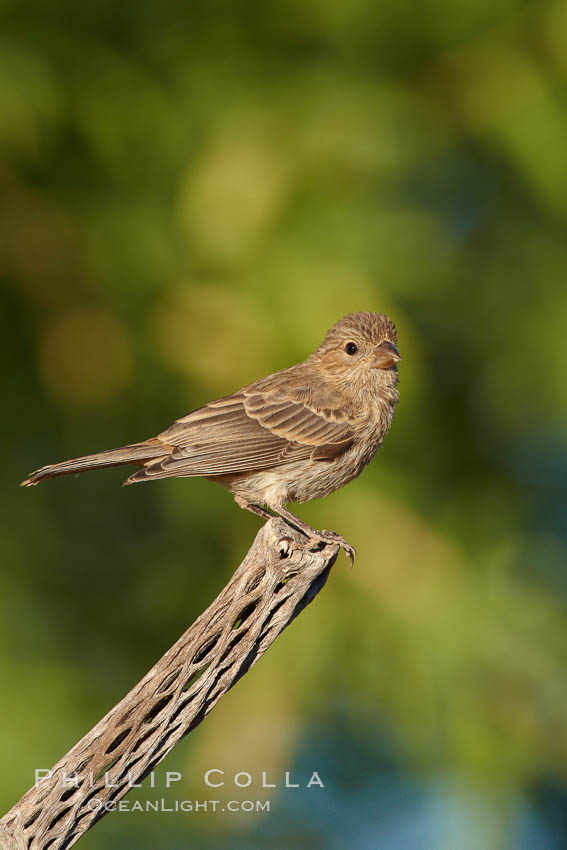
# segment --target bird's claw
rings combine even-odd
[[[320,535],[321,539],[325,542],[338,545],[345,553],[349,557],[351,569],[354,565],[356,553],[356,549],[345,540],[343,536],[333,531],[321,530]]]
[[[356,554],[356,549],[345,540],[343,536],[335,532],[323,530],[319,531],[304,544],[295,544],[294,548],[313,551],[320,551],[327,544],[340,546],[349,558],[351,568],[353,567]]]

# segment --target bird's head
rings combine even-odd
[[[367,312],[350,313],[341,319],[327,332],[323,341],[312,356],[318,361],[319,366],[328,377],[343,381],[359,382],[391,386],[397,383],[397,363],[401,358],[397,348],[397,332],[393,323],[386,315]]]

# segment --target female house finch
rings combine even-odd
[[[318,348],[303,362],[248,385],[235,394],[216,400],[184,416],[153,439],[40,468],[21,483],[28,487],[48,478],[104,467],[132,464],[142,467],[126,480],[125,485],[164,477],[201,476],[222,484],[232,492],[238,505],[266,518],[273,512],[303,532],[310,541],[339,544],[353,561],[355,550],[336,532],[315,530],[284,508],[288,502],[302,502],[328,495],[360,474],[375,454],[391,424],[398,398],[397,333],[394,324],[383,314],[363,312],[346,315],[331,328]]]

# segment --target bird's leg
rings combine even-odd
[[[263,508],[257,504],[251,503],[239,496],[234,494],[235,501],[240,507],[266,519],[273,519],[273,514]]]
[[[234,498],[236,502],[240,507],[266,519],[272,519],[275,514],[281,516],[286,522],[300,531],[311,541],[315,543],[321,542],[339,545],[345,551],[353,566],[356,553],[354,547],[347,543],[343,536],[331,531],[324,530],[320,531],[314,529],[302,520],[283,507],[277,506],[269,505],[270,511],[267,510],[256,504],[249,502],[238,495],[234,494]],[[312,545],[310,541],[305,547]]]
[[[323,530],[321,531],[314,529],[282,506],[277,506],[269,505],[270,509],[281,516],[284,520],[307,536],[311,541],[328,543],[337,545],[343,549],[351,561],[351,566],[353,566],[356,553],[354,547],[347,543],[342,535],[335,533],[337,532]]]

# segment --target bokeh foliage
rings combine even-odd
[[[165,765],[184,773],[182,796],[204,799],[203,769],[295,771],[302,781],[320,769],[327,790],[272,791],[273,814],[261,816],[118,815],[106,819],[80,846],[316,847],[487,850],[564,847],[567,756],[566,596],[567,497],[567,6],[565,2],[328,0],[211,3],[2,0],[0,48],[0,269],[3,294],[3,529],[1,537],[2,809],[8,808],[33,780],[33,768],[49,766],[114,704],[213,597],[246,550],[259,524],[210,483],[181,480],[123,489],[120,469],[18,491],[16,483],[43,463],[148,437],[193,407],[306,356],[340,314],[361,308],[388,312],[400,327],[401,400],[393,428],[376,462],[348,489],[298,510],[315,525],[340,529],[359,549],[352,573],[339,563],[324,593]]]

